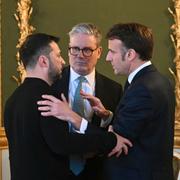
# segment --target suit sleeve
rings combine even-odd
[[[127,138],[132,140],[138,137],[141,133],[146,127],[146,126],[150,124],[152,120],[153,106],[153,101],[150,92],[143,86],[137,86],[130,89],[129,89],[122,99],[118,107],[115,115],[114,124],[113,126],[115,131],[116,132]]]
[[[55,153],[64,155],[89,153],[89,152],[105,154],[111,151],[116,144],[116,136],[112,133],[106,132],[99,129],[89,124],[87,130],[86,134],[70,133],[69,130],[68,123],[57,119],[52,117],[41,117],[40,125],[41,127],[42,135],[45,141],[51,150]]]

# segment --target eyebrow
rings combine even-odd
[[[94,49],[92,47],[86,46],[82,48],[81,48],[78,46],[68,46],[71,47],[82,49],[86,48],[90,49]]]
[[[108,51],[115,52],[117,51],[111,50],[113,49],[108,49]]]

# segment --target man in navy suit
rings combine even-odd
[[[152,30],[143,25],[136,23],[126,23],[124,24],[117,24],[112,27],[107,34],[108,42],[108,48],[107,61],[111,63],[115,74],[120,75],[126,75],[128,78],[125,87],[125,92],[117,107],[113,123],[113,130],[120,135],[128,139],[133,143],[133,147],[129,149],[128,155],[123,154],[119,157],[114,157],[108,158],[104,164],[104,180],[173,180],[173,170],[172,166],[173,150],[174,122],[175,101],[174,90],[169,80],[160,73],[152,64],[150,60],[152,58],[153,46]],[[104,107],[101,102],[100,99],[89,94],[81,92],[82,96],[90,101],[93,109],[95,108],[98,115]],[[56,115],[61,115],[62,113],[57,109]]]
[[[77,87],[77,79],[80,75],[86,78],[86,82],[83,82],[82,86],[82,90],[87,93],[94,95],[101,99],[106,109],[104,109],[97,115],[87,100],[84,101],[85,107],[85,117],[83,117],[96,126],[106,128],[111,121],[113,114],[118,103],[122,95],[122,86],[114,81],[97,72],[95,68],[97,63],[101,56],[102,51],[101,42],[102,36],[100,31],[96,25],[89,23],[81,23],[74,26],[69,33],[69,47],[68,51],[69,61],[70,66],[64,68],[62,74],[62,78],[58,80],[54,83],[52,87],[54,91],[55,96],[60,98],[62,92],[68,100],[71,107],[73,106],[74,99],[74,95]],[[76,178],[81,179],[94,179],[100,180],[102,179],[101,174],[102,176],[101,169],[102,165],[103,157],[95,157],[91,158],[86,158],[86,163],[84,169]],[[111,97],[109,94],[111,91]]]
[[[122,155],[118,158],[114,157],[108,158],[104,166],[104,179],[111,180],[173,180],[173,170],[172,166],[173,150],[174,122],[175,101],[174,90],[169,80],[160,73],[152,64],[150,60],[152,58],[153,46],[152,30],[143,25],[136,23],[126,23],[124,24],[117,24],[112,27],[107,34],[108,44],[107,62],[111,62],[115,75],[126,75],[128,78],[125,87],[125,92],[117,108],[114,119],[113,127],[114,131],[122,136],[128,138],[133,143],[133,147],[129,149],[128,155]],[[92,99],[85,94],[84,97]],[[96,106],[99,102],[97,100]],[[95,97],[93,102],[96,100]]]

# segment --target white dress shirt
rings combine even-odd
[[[71,107],[72,107],[74,100],[74,98],[75,92],[79,82],[78,79],[78,78],[80,75],[75,72],[71,67],[70,69],[70,73],[69,90],[69,102]],[[91,73],[86,76],[84,76],[86,79],[86,81],[82,83],[82,90],[86,93],[93,95],[95,95],[95,71],[94,69]],[[89,102],[87,102],[89,101],[84,99],[85,110],[84,115],[85,113],[85,118],[90,122],[92,118],[93,112],[93,111]]]
[[[145,67],[146,67],[152,64],[151,61],[148,61],[146,62],[140,66],[135,70],[131,73],[130,74],[128,77],[128,81],[130,85],[132,81],[135,76],[139,71]]]
[[[70,74],[69,89],[68,93],[69,91],[68,97],[69,95],[69,101],[70,107],[72,107],[74,100],[74,98],[75,92],[79,82],[78,83],[78,78],[80,75],[75,72],[71,67],[70,69]],[[85,110],[84,115],[85,113],[85,117],[81,119],[83,120],[82,121],[81,123],[80,130],[76,132],[78,132],[83,134],[87,128],[88,122],[91,122],[93,114],[93,110],[88,100],[84,99]],[[95,68],[91,73],[83,77],[87,78],[86,79],[86,82],[83,82],[82,85],[82,89],[84,92],[92,95],[95,96]],[[108,119],[104,120],[102,118],[100,127],[106,127],[111,122],[113,114],[110,111],[110,115]]]

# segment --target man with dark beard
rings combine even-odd
[[[69,132],[69,127],[67,122],[60,121],[53,117],[42,117],[37,106],[37,101],[41,99],[42,94],[51,94],[51,85],[56,78],[58,78],[61,73],[63,64],[66,64],[61,56],[61,52],[57,44],[59,38],[46,34],[39,33],[28,36],[20,49],[20,57],[26,70],[27,76],[24,81],[14,92],[6,102],[4,117],[5,129],[9,145],[11,180],[70,180],[72,176],[71,172],[69,169],[69,154],[76,154],[96,152],[102,154],[109,153],[115,146],[116,152],[121,151],[123,144],[129,141],[115,134],[102,131],[90,125],[89,124],[85,134],[77,134]],[[70,110],[68,116],[73,120],[80,122],[75,128],[81,131],[81,117],[72,111],[70,109],[67,102],[62,102],[61,109],[65,108]]]

